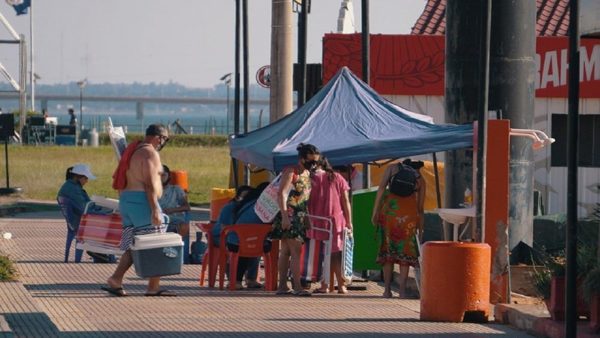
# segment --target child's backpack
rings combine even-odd
[[[419,174],[414,168],[408,165],[399,162],[399,171],[391,177],[388,183],[388,187],[391,193],[395,194],[395,195],[404,197],[412,195],[417,189],[417,182]]]
[[[196,232],[196,241],[192,242],[191,246],[190,263],[193,264],[202,264],[202,262],[203,256],[207,248],[207,244],[206,243],[202,241],[202,232]]]

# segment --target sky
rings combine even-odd
[[[196,88],[209,88],[219,84],[221,76],[234,71],[235,25],[235,0],[172,0],[168,1],[144,0],[32,0],[35,73],[41,77],[37,83],[42,84],[66,83],[86,79],[91,83],[164,83],[173,82]],[[426,0],[369,0],[371,34],[408,34],[425,6]],[[270,63],[271,0],[248,0],[249,56],[250,83],[255,83],[255,73],[262,66]],[[313,0],[308,21],[307,63],[320,63],[322,54],[321,42],[324,34],[335,32],[341,0]],[[30,44],[30,14],[18,16],[5,1],[0,1],[0,11],[17,32],[24,35]],[[14,45],[1,44],[0,49],[0,61],[13,77],[18,77],[18,48]],[[355,27],[360,32],[361,12],[361,0],[354,0]],[[0,25],[0,40],[10,36],[4,27]],[[297,15],[294,14],[293,37],[297,36]],[[296,55],[296,42],[294,42],[294,55]]]

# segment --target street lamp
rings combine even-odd
[[[231,77],[232,73],[227,73],[220,78],[220,80],[224,82],[227,88],[227,106],[226,110],[227,114],[226,123],[226,134],[229,134],[229,130],[230,110],[229,94],[231,82]]]
[[[82,118],[83,106],[82,104],[83,100],[83,90],[84,88],[87,84],[87,79],[83,79],[83,80],[77,82],[78,87],[79,85],[80,91],[80,117],[79,121],[80,125],[80,131],[83,131],[83,122]]]

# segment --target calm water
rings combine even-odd
[[[188,133],[197,134],[228,134],[234,131],[233,108],[230,109],[230,115],[228,119],[227,108],[223,105],[145,105],[143,119],[138,119],[135,107],[112,107],[108,105],[99,105],[84,106],[82,120],[86,129],[95,128],[102,132],[109,116],[112,120],[114,126],[124,126],[128,132],[142,132],[149,124],[158,123],[169,125],[178,120],[181,125]],[[249,130],[257,129],[260,124],[262,109],[262,125],[268,124],[269,112],[269,106],[250,106],[249,121]],[[50,116],[58,117],[58,124],[68,124],[69,120],[68,109],[71,105],[56,104],[48,109]],[[240,117],[240,130],[243,130],[243,108],[241,108]],[[79,108],[77,105],[74,109],[78,120],[80,115]]]

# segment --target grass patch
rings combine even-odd
[[[9,258],[8,256],[0,255],[0,281],[6,281],[13,280],[16,276],[16,270],[13,263]]]
[[[9,145],[9,154],[10,186],[23,188],[23,197],[38,200],[55,200],[57,191],[64,182],[66,168],[76,163],[86,163],[90,165],[93,173],[97,176],[97,180],[91,181],[84,187],[89,195],[101,195],[117,199],[117,193],[112,188],[112,175],[117,165],[116,157],[111,146],[89,147],[38,146],[31,146]],[[190,203],[201,204],[209,202],[211,187],[227,187],[229,175],[229,150],[227,146],[204,147],[206,146],[178,147],[170,143],[161,153],[162,162],[169,166],[171,170],[187,170],[190,190],[189,197]],[[0,177],[5,178],[5,167],[3,164],[0,168]]]

